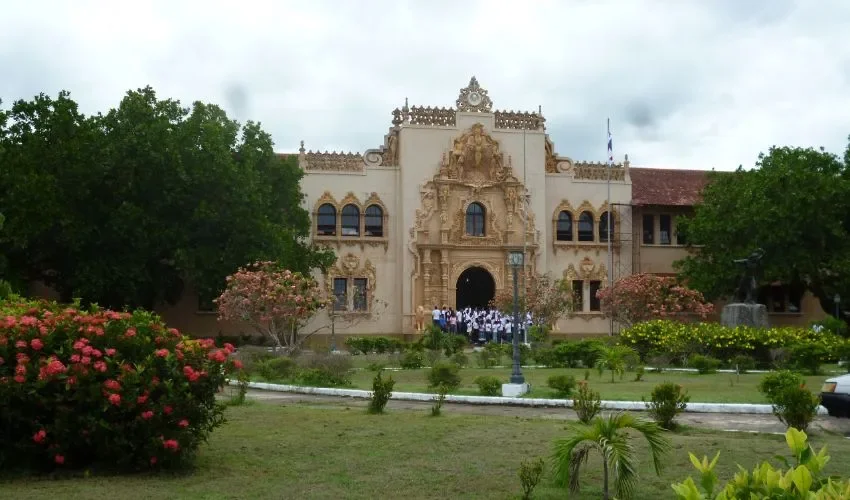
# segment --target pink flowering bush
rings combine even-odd
[[[597,293],[603,314],[622,324],[629,326],[637,323],[654,319],[668,319],[681,318],[691,315],[704,319],[715,310],[711,303],[707,303],[701,293],[679,284],[675,278],[648,274],[635,274],[617,280],[612,287],[600,289]]]
[[[30,301],[13,297],[0,305],[0,468],[48,469],[54,467],[78,468],[98,464],[120,468],[167,467],[184,463],[193,456],[199,445],[223,421],[222,406],[216,403],[215,394],[225,381],[226,372],[240,367],[228,357],[233,347],[216,348],[212,339],[193,340],[164,325],[156,315],[143,311],[130,313],[96,309],[84,310],[44,301]]]
[[[221,320],[240,321],[246,323],[260,333],[274,342],[276,347],[294,348],[298,346],[298,328],[319,310],[329,305],[329,301],[316,280],[311,277],[281,268],[274,262],[258,262],[246,268],[241,268],[234,274],[228,277],[225,291],[215,300]]]

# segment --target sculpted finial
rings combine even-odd
[[[301,139],[300,144],[299,153],[302,154],[306,153],[305,152],[305,141]]]

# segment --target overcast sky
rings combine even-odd
[[[182,1],[120,2],[6,0],[0,11],[0,95],[6,108],[12,100],[68,89],[87,114],[115,106],[126,90],[151,84],[161,97],[216,102],[239,120],[261,120],[281,151],[295,151],[301,138],[309,149],[362,151],[379,145],[390,124],[390,111],[409,98],[411,104],[453,107],[459,90],[475,74],[498,109],[533,111],[541,104],[557,153],[579,160],[605,160],[605,119],[611,119],[616,159],[628,152],[633,165],[726,170],[754,163],[757,154],[773,144],[817,146],[842,154],[850,131],[850,0],[662,0],[443,1],[439,0],[255,2]]]

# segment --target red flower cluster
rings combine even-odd
[[[47,302],[0,302],[0,392],[17,402],[6,409],[9,435],[20,437],[10,443],[11,451],[0,456],[0,468],[9,465],[7,457],[15,457],[17,466],[23,463],[86,466],[77,450],[97,450],[95,456],[84,455],[86,459],[124,467],[169,466],[178,463],[183,452],[191,452],[221,420],[221,407],[216,405],[215,394],[225,380],[226,373],[237,365],[228,359],[234,348],[228,344],[219,350],[211,339],[196,340],[183,337],[178,330],[166,327],[154,316],[146,312],[131,313],[99,310],[84,311]],[[164,383],[160,380],[176,381],[181,374],[193,384]]]

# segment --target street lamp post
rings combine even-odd
[[[834,297],[835,309],[835,317],[840,320],[840,304],[841,298],[840,296],[837,292]]]
[[[335,321],[336,313],[335,309],[336,303],[331,306],[330,318],[331,320],[331,354],[337,351],[335,339]]]
[[[513,271],[513,285],[514,289],[513,304],[513,308],[514,318],[512,331],[513,363],[513,368],[510,380],[510,384],[525,384],[525,380],[521,370],[520,362],[519,337],[519,305],[518,300],[519,296],[518,281],[518,270],[523,266],[524,256],[523,252],[515,251],[509,252],[509,263]]]

